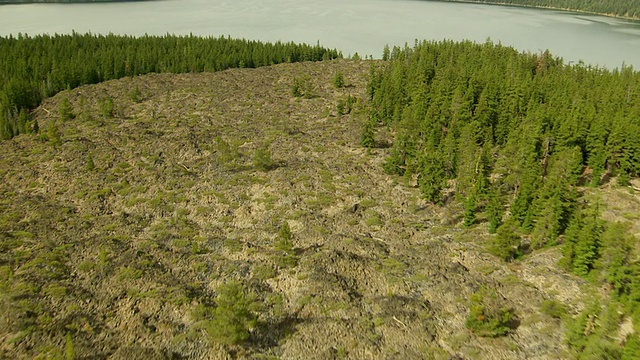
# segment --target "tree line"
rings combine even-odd
[[[640,1],[636,0],[463,0],[440,0],[451,2],[466,2],[496,4],[503,4],[534,7],[557,9],[581,11],[606,15],[631,18],[640,18]]]
[[[608,284],[624,307],[640,321],[640,282],[637,269],[640,265],[632,254],[637,242],[633,237],[625,236],[619,225],[603,222],[599,216],[603,208],[580,197],[583,186],[598,186],[613,176],[623,185],[640,174],[640,76],[631,67],[609,70],[577,64],[569,66],[549,53],[520,53],[512,48],[487,42],[483,44],[468,42],[424,42],[411,47],[385,49],[383,58],[390,60],[387,65],[371,68],[368,92],[371,102],[370,116],[363,129],[362,145],[376,146],[376,128],[387,126],[395,137],[383,167],[386,172],[417,179],[423,197],[434,203],[445,203],[453,195],[464,207],[464,226],[474,226],[480,213],[493,236],[490,250],[507,261],[533,249],[563,244],[562,266],[570,272]],[[580,339],[578,346],[588,346],[588,341]]]
[[[286,62],[315,61],[340,57],[341,53],[320,46],[279,42],[269,43],[224,37],[177,36],[173,35],[136,37],[116,35],[73,34],[66,35],[41,35],[33,37],[24,35],[0,37],[0,135],[6,139],[21,133],[30,132],[29,110],[35,108],[43,99],[51,96],[62,90],[128,76],[167,72],[173,73],[210,72],[239,67],[256,67]]]

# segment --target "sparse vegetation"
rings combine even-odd
[[[255,41],[233,39],[226,37],[212,38],[173,35],[134,37],[110,34],[106,36],[89,34],[74,33],[69,35],[43,35],[32,37],[22,33],[17,37],[0,37],[0,76],[3,80],[0,90],[0,135],[6,139],[25,132],[27,118],[19,115],[36,107],[42,100],[63,90],[86,84],[93,84],[109,80],[145,74],[166,72],[177,73],[212,71],[241,67],[257,67],[286,62],[331,60],[342,56],[335,50],[324,49],[318,45],[314,46],[280,42],[272,44]],[[134,90],[132,100],[138,97]]]
[[[564,318],[567,314],[567,307],[559,301],[555,300],[547,300],[542,303],[541,307],[541,311],[545,314],[554,318],[559,319]]]
[[[240,69],[204,74],[134,76],[107,83],[70,90],[42,101],[43,110],[25,111],[28,124],[56,125],[60,140],[55,147],[46,141],[48,134],[22,135],[2,143],[0,202],[0,307],[1,358],[65,357],[70,343],[77,358],[130,356],[221,357],[355,358],[489,356],[547,357],[606,349],[618,359],[634,355],[637,291],[636,238],[637,195],[632,188],[555,186],[573,180],[575,153],[570,149],[548,159],[543,192],[524,195],[517,203],[550,210],[530,219],[509,201],[513,185],[526,192],[527,183],[511,182],[518,173],[495,175],[503,164],[493,163],[498,147],[474,146],[457,154],[458,140],[444,141],[437,152],[424,154],[418,163],[410,161],[430,139],[422,143],[380,118],[362,118],[373,109],[364,81],[371,68],[382,70],[388,63],[340,60],[315,63],[286,64],[250,71]],[[581,325],[561,340],[571,322],[590,324],[571,314],[595,296],[602,296],[593,329]],[[313,99],[292,99],[291,80],[307,78]],[[79,118],[63,121],[55,112],[66,97]],[[596,204],[589,193],[620,197],[619,202],[603,201],[597,211],[588,210]],[[336,73],[349,74],[349,87],[339,91],[331,84]],[[581,196],[554,202],[556,189],[573,189]],[[456,179],[442,179],[441,171],[457,160]],[[104,99],[112,99],[114,121],[103,116]],[[370,123],[371,136],[361,145],[364,121]],[[599,229],[596,237],[588,238],[576,228]],[[618,227],[593,220],[604,217],[622,222]],[[136,102],[131,89],[142,89],[145,101]],[[413,110],[401,111],[399,122],[410,121]],[[440,126],[435,133],[446,137],[454,129]],[[473,131],[466,131],[461,140],[473,144]],[[335,117],[337,103],[343,103],[341,118]],[[511,263],[506,263],[486,254],[485,249]],[[497,235],[488,235],[487,224],[496,228]],[[441,206],[429,203],[425,191]],[[465,200],[469,219],[464,227]],[[543,157],[528,164],[538,167]],[[470,190],[462,195],[455,186]]]

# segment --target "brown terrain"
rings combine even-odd
[[[385,175],[381,167],[393,135],[380,127],[377,148],[368,150],[360,146],[361,126],[367,114],[366,82],[371,61],[343,60],[330,62],[287,64],[257,69],[238,69],[210,74],[175,75],[161,74],[122,79],[63,92],[44,102],[36,115],[42,134],[55,135],[48,122],[56,121],[60,136],[59,145],[38,135],[23,135],[0,144],[0,358],[157,359],[424,359],[541,359],[570,358],[561,321],[540,311],[543,302],[553,300],[565,304],[570,315],[582,310],[585,296],[601,291],[556,267],[561,251],[556,247],[528,255],[522,260],[506,264],[483,249],[489,236],[483,223],[466,230],[461,224],[461,208],[454,202],[442,208],[425,203],[411,180]],[[238,279],[262,304],[258,322],[243,345],[221,345],[211,338],[193,314],[198,305],[215,306],[218,286]],[[486,293],[486,307],[512,309],[516,316],[510,333],[499,338],[479,337],[465,327],[472,293]],[[608,187],[605,193],[627,201],[604,214],[637,223],[638,193]],[[286,256],[275,244],[285,221],[292,231],[293,253]],[[60,122],[58,112],[62,98],[68,98],[76,118]],[[337,105],[351,95],[356,100],[350,113],[341,115]],[[302,81],[307,97],[292,96],[294,78]],[[105,98],[113,98],[114,116],[109,117],[101,110]],[[337,89],[331,82],[337,72],[344,74],[346,87]]]

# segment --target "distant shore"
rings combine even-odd
[[[427,0],[427,1],[450,2],[493,5],[508,6],[527,8],[541,9],[565,11],[587,14],[592,15],[597,15],[615,18],[631,20],[640,20],[640,17],[629,15],[622,15],[614,13],[601,12],[569,7],[551,6],[532,5],[510,1],[464,0]]]
[[[57,3],[61,4],[70,3],[68,4],[77,3],[99,3],[122,2],[132,2],[149,1],[153,0],[0,0],[0,5],[17,4],[23,4],[46,3]]]

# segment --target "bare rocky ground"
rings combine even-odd
[[[46,101],[36,114],[44,133],[64,96],[69,99],[77,118],[58,124],[62,140],[58,147],[31,134],[0,143],[0,211],[0,358],[63,357],[72,347],[78,359],[274,358],[293,359],[540,359],[569,358],[560,321],[540,312],[542,302],[553,298],[567,305],[573,314],[580,310],[587,287],[583,281],[556,268],[559,249],[548,249],[507,265],[482,249],[487,236],[484,223],[468,230],[461,227],[460,209],[453,205],[441,208],[424,203],[410,182],[383,174],[381,164],[388,150],[383,146],[368,151],[359,145],[361,124],[367,113],[365,88],[370,62],[341,60],[331,62],[288,64],[256,69],[239,69],[210,74],[178,75],[165,74],[123,79],[64,92]],[[265,304],[258,323],[245,346],[223,346],[211,341],[191,315],[197,304],[214,304],[217,286],[232,280],[241,280]],[[494,304],[514,310],[518,317],[515,329],[503,338],[479,338],[465,328],[470,295],[482,288],[495,293]],[[280,263],[274,243],[284,221],[292,229],[297,265],[289,268]],[[308,76],[309,98],[291,96],[293,80]],[[115,117],[102,117],[99,103],[107,97],[114,98]],[[357,99],[350,114],[338,115],[337,104],[351,95]],[[262,169],[254,163],[255,151],[270,154],[273,163]],[[348,87],[336,89],[331,82],[337,71],[343,72]],[[380,128],[381,145],[392,136]],[[134,102],[130,95],[137,86],[141,95]]]

